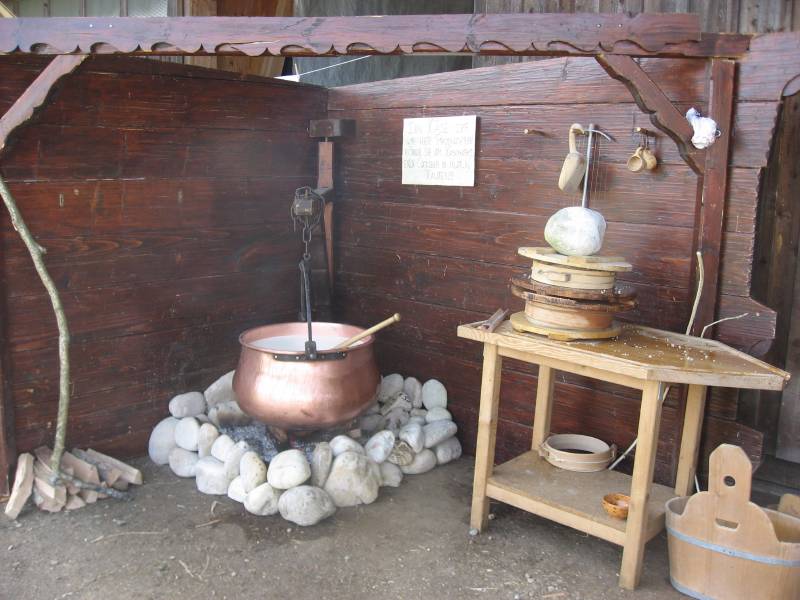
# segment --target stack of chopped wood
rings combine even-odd
[[[62,474],[68,477],[61,483],[53,485],[54,474],[50,467],[52,452],[50,448],[43,446],[34,451],[33,455],[26,453],[19,456],[12,493],[5,508],[5,514],[15,520],[30,497],[39,509],[50,512],[58,512],[63,509],[73,510],[109,496],[103,490],[111,490],[126,491],[131,484],[142,485],[143,479],[141,471],[121,461],[91,449],[85,450],[73,449],[72,453],[64,452],[61,463]]]

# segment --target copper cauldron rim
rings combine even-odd
[[[239,335],[239,339],[240,345],[255,351],[269,354],[292,355],[303,355],[304,351],[271,350],[256,346],[245,340],[245,337],[250,335],[259,330],[275,328],[279,333],[273,332],[273,335],[282,335],[290,334],[288,330],[295,329],[302,329],[298,333],[305,336],[307,332],[307,326],[306,322],[297,321],[293,322],[283,322],[257,326],[246,330]],[[326,329],[325,334],[330,334],[329,326],[336,328],[350,328],[352,331],[345,334],[347,339],[365,330],[364,328],[353,325],[341,323],[314,321],[311,328],[322,326]],[[347,350],[352,351],[362,349],[371,346],[375,340],[375,335],[370,335],[363,339],[356,345]],[[333,349],[318,352],[321,354],[335,352]],[[260,339],[267,336],[261,336],[256,339]]]

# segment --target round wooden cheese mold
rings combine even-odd
[[[535,281],[549,285],[555,285],[569,288],[588,289],[612,289],[615,284],[615,272],[582,269],[571,267],[566,267],[544,263],[534,260],[531,272],[531,278]]]
[[[569,256],[561,254],[549,247],[520,247],[517,252],[521,255],[539,262],[598,271],[619,272],[627,272],[632,270],[632,265],[625,261],[624,257],[591,255],[592,256]]]
[[[611,325],[607,328],[598,330],[592,329],[580,329],[561,327],[556,327],[532,321],[526,316],[525,312],[518,312],[511,315],[510,320],[512,327],[519,332],[534,333],[545,336],[556,341],[569,341],[603,339],[609,339],[618,336],[622,329],[621,325],[616,321],[612,321]]]
[[[580,300],[587,300],[602,301],[611,303],[624,302],[635,299],[637,294],[635,289],[629,286],[616,284],[612,288],[599,290],[588,290],[545,284],[532,280],[528,273],[512,275],[511,281],[513,285],[540,294]]]

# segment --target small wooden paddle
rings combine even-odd
[[[342,350],[346,349],[357,342],[380,330],[393,324],[399,321],[401,317],[399,313],[395,313],[393,316],[363,331],[339,344],[332,349],[337,350]]]

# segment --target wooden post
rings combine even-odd
[[[536,400],[533,429],[532,446],[532,450],[537,452],[550,432],[553,402],[554,376],[554,369],[539,364]]]
[[[700,442],[707,390],[706,385],[688,385],[688,393],[686,399],[686,406],[679,452],[679,457],[675,487],[675,493],[679,496],[689,495],[693,487]]]
[[[638,428],[638,440],[631,485],[630,502],[619,582],[621,587],[632,590],[638,587],[646,539],[647,512],[656,454],[662,404],[661,397],[662,383],[655,381],[647,381],[644,386]]]
[[[497,345],[486,342],[484,346],[484,353],[480,399],[478,430],[475,458],[475,466],[471,518],[470,523],[472,528],[482,531],[486,528],[488,522],[489,504],[489,499],[486,495],[486,487],[493,468],[495,449],[502,365],[502,358],[499,354]]]

